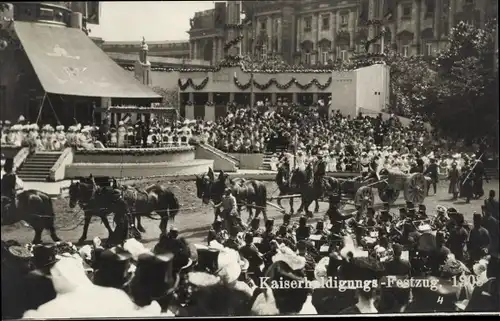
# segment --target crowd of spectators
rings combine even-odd
[[[132,317],[173,316],[187,317],[218,316],[292,315],[383,313],[423,313],[468,311],[472,312],[499,311],[498,279],[500,269],[498,263],[498,202],[492,193],[485,203],[482,214],[474,214],[473,227],[465,222],[462,214],[453,209],[438,208],[434,217],[423,207],[407,203],[396,216],[385,206],[378,214],[370,207],[366,213],[359,211],[343,224],[319,222],[313,228],[303,216],[295,223],[287,213],[282,225],[276,228],[272,219],[265,222],[263,229],[258,218],[243,232],[224,230],[222,221],[215,221],[205,244],[192,244],[180,236],[175,228],[160,237],[159,242],[150,250],[134,239],[128,239],[122,245],[108,246],[95,237],[93,244],[78,249],[69,243],[22,246],[14,241],[2,242],[2,291],[2,318]],[[399,226],[402,230],[401,235],[390,232]],[[410,281],[417,282],[407,286],[400,283]],[[426,239],[435,234],[435,243]]]
[[[22,116],[13,126],[9,121],[1,122],[1,145],[28,146],[39,151],[55,151],[70,147],[81,149],[139,147],[162,147],[186,145],[195,141],[211,145],[226,153],[273,153],[270,165],[273,170],[278,169],[280,158],[279,152],[285,151],[290,164],[297,166],[303,166],[321,152],[328,165],[328,171],[358,171],[367,166],[373,159],[377,159],[380,168],[397,168],[407,173],[415,163],[417,158],[422,158],[428,165],[429,159],[434,157],[445,175],[453,162],[457,162],[459,170],[462,162],[470,156],[452,151],[463,151],[462,145],[451,145],[438,138],[426,129],[422,120],[418,118],[412,119],[410,124],[404,126],[397,116],[383,119],[381,115],[360,115],[354,118],[344,116],[337,111],[328,115],[327,102],[320,101],[308,107],[288,103],[280,99],[275,105],[259,101],[254,109],[240,108],[234,103],[229,103],[227,115],[213,121],[187,120],[160,124],[155,120],[147,123],[140,121],[133,124],[120,121],[115,127],[105,120],[101,126],[76,124],[70,127],[45,125],[40,129],[37,124],[28,124]]]

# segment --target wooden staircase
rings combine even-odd
[[[24,181],[39,182],[47,182],[49,179],[50,171],[61,155],[63,153],[58,151],[59,152],[37,152],[33,154],[29,155],[20,167],[16,172],[19,178]]]

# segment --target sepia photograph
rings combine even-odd
[[[156,1],[0,2],[1,274],[2,320],[80,318],[312,317],[379,316],[500,315],[499,132],[498,69],[498,0],[257,0],[251,1]]]

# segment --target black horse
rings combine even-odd
[[[123,194],[123,198],[131,211],[133,217],[135,217],[137,221],[137,229],[144,234],[145,230],[140,220],[142,216],[157,220],[159,219],[152,216],[153,212],[160,216],[160,229],[162,233],[165,233],[167,229],[169,219],[174,220],[179,211],[180,207],[179,201],[173,192],[166,187],[160,184],[154,184],[143,190],[132,186],[121,186],[120,188]]]
[[[321,188],[315,185],[312,178],[313,176],[312,169],[309,164],[305,169],[296,169],[292,172],[291,183],[292,185],[297,187],[300,192],[302,200],[302,205],[307,215],[312,217],[312,213],[309,209],[310,204],[315,200],[317,201],[326,195],[330,195],[334,194],[341,195],[341,189],[339,181],[332,177],[323,177],[321,181]]]
[[[111,187],[107,187],[105,188],[97,186],[91,179],[90,181],[80,182],[71,182],[69,189],[69,207],[73,209],[78,204],[84,213],[84,225],[82,235],[79,240],[79,243],[84,242],[87,238],[88,229],[92,218],[94,216],[100,217],[104,225],[108,231],[110,237],[112,236],[113,232],[109,223],[107,216],[114,213],[113,208],[114,207],[109,205],[118,197],[115,189]],[[115,197],[108,197],[114,193]]]
[[[275,178],[276,183],[280,192],[279,196],[301,194],[301,191],[296,184],[292,184],[291,178],[289,173],[287,173],[287,169],[282,166],[278,167],[278,172]],[[289,201],[291,212],[290,214],[294,214],[294,205],[293,207],[294,198],[290,198]],[[318,199],[315,199],[315,213],[319,212],[319,203]],[[300,214],[303,210],[303,203],[302,202],[296,214]],[[280,198],[277,198],[277,205],[282,207]]]
[[[54,223],[55,217],[52,201],[49,195],[40,191],[34,190],[26,190],[17,195],[16,199],[14,200],[4,196],[1,197],[1,225],[11,225],[23,220],[35,229],[35,236],[33,242],[35,244],[41,243],[41,238],[43,230],[47,229],[50,233],[51,237],[54,242],[60,241],[60,238],[57,236]]]
[[[253,217],[253,208],[256,212],[255,214],[256,218],[262,211],[265,220],[267,217],[266,207],[267,197],[267,190],[265,186],[262,182],[254,180],[233,179],[229,179],[227,174],[220,170],[217,180],[213,171],[210,167],[208,173],[201,176],[196,176],[197,196],[202,200],[204,204],[208,204],[211,201],[218,205],[222,200],[224,191],[226,188],[230,188],[238,203],[238,211],[241,215],[241,208],[245,205],[249,213],[249,222]],[[219,207],[215,211],[214,223],[221,213]]]

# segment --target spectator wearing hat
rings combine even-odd
[[[451,252],[457,260],[462,261],[464,260],[464,254],[465,246],[469,237],[469,232],[465,229],[464,224],[465,223],[463,214],[458,214],[455,218],[450,225],[449,231],[448,246]]]
[[[418,209],[418,218],[422,220],[429,218],[426,212],[426,208],[425,204],[419,204]]]
[[[212,239],[209,238],[208,242],[215,240],[221,244],[223,244],[225,241],[229,236],[227,231],[223,227],[223,222],[220,217],[217,217],[216,221],[212,224],[212,228],[209,232],[209,236],[212,235]]]
[[[307,224],[307,219],[305,216],[301,216],[299,220],[299,225],[296,231],[296,238],[297,242],[302,241],[300,240],[305,240],[309,239],[311,231],[310,227]]]
[[[500,284],[499,286],[500,270],[499,257],[496,255],[491,255],[487,264],[486,273],[487,281],[482,284],[475,287],[465,310],[468,312],[482,312],[489,311],[494,312],[499,311],[500,307]]]
[[[94,274],[94,284],[105,287],[111,287],[123,290],[130,278],[129,270],[130,266],[130,260],[132,255],[121,247],[113,247],[102,252],[99,256]]]
[[[164,252],[154,254],[150,252],[145,252],[139,255],[136,270],[133,278],[130,284],[130,293],[133,300],[138,307],[145,308],[150,307],[155,305],[154,300],[161,306],[160,311],[157,311],[158,315],[161,311],[167,311],[174,291],[177,287],[179,282],[179,276],[173,274],[173,264],[174,254],[165,250]]]
[[[262,276],[262,270],[264,261],[262,255],[259,251],[256,246],[253,242],[254,236],[252,233],[246,233],[244,239],[245,245],[239,249],[239,252],[242,257],[246,259],[249,263],[248,273],[255,283],[258,284],[259,277]]]
[[[499,254],[499,221],[492,216],[483,206],[483,216],[481,221],[481,225],[487,230],[490,237],[490,245],[488,249],[490,254]]]
[[[351,269],[349,273],[348,279],[364,281],[364,287],[360,289],[356,287],[355,291],[357,299],[357,303],[341,311],[340,314],[355,314],[374,313],[378,313],[378,310],[375,306],[375,298],[376,300],[375,292],[379,286],[369,281],[378,280],[384,271],[384,266],[375,259],[371,257],[359,257],[352,259]]]
[[[498,220],[499,220],[499,212],[500,212],[498,200],[495,199],[495,191],[490,189],[489,194],[489,198],[484,201],[485,211],[486,212],[490,213],[492,217]]]
[[[50,270],[52,282],[57,293],[57,297],[34,310],[27,311],[23,317],[26,318],[65,318],[76,317],[78,318],[115,316],[113,317],[139,316],[135,306],[125,292],[112,288],[108,288],[97,286],[91,283],[86,274],[81,261],[72,257],[62,257],[53,266]]]
[[[312,305],[312,297],[309,289],[305,287],[291,288],[282,288],[270,287],[266,282],[257,294],[251,310],[251,315],[284,315],[317,314],[316,310]],[[302,266],[294,264],[290,265],[288,260],[293,260],[293,255],[288,255],[278,260],[269,268],[266,274],[269,285],[274,281],[303,282],[305,276],[302,270],[305,262],[302,262]]]
[[[200,272],[192,272],[188,274],[188,282],[189,286],[192,290],[190,294],[189,303],[177,315],[182,317],[205,316],[216,317],[239,316],[249,316],[248,306],[251,299],[251,295],[237,287],[220,282],[220,278],[211,274]]]
[[[488,253],[488,248],[490,247],[491,241],[490,236],[488,232],[482,225],[482,219],[481,214],[477,213],[473,213],[473,227],[469,234],[469,238],[467,244],[467,248],[470,259],[470,266],[479,260]]]
[[[231,229],[229,232],[229,238],[223,243],[224,247],[226,247],[234,250],[237,251],[244,245],[241,239],[240,238],[239,231],[236,229]]]

